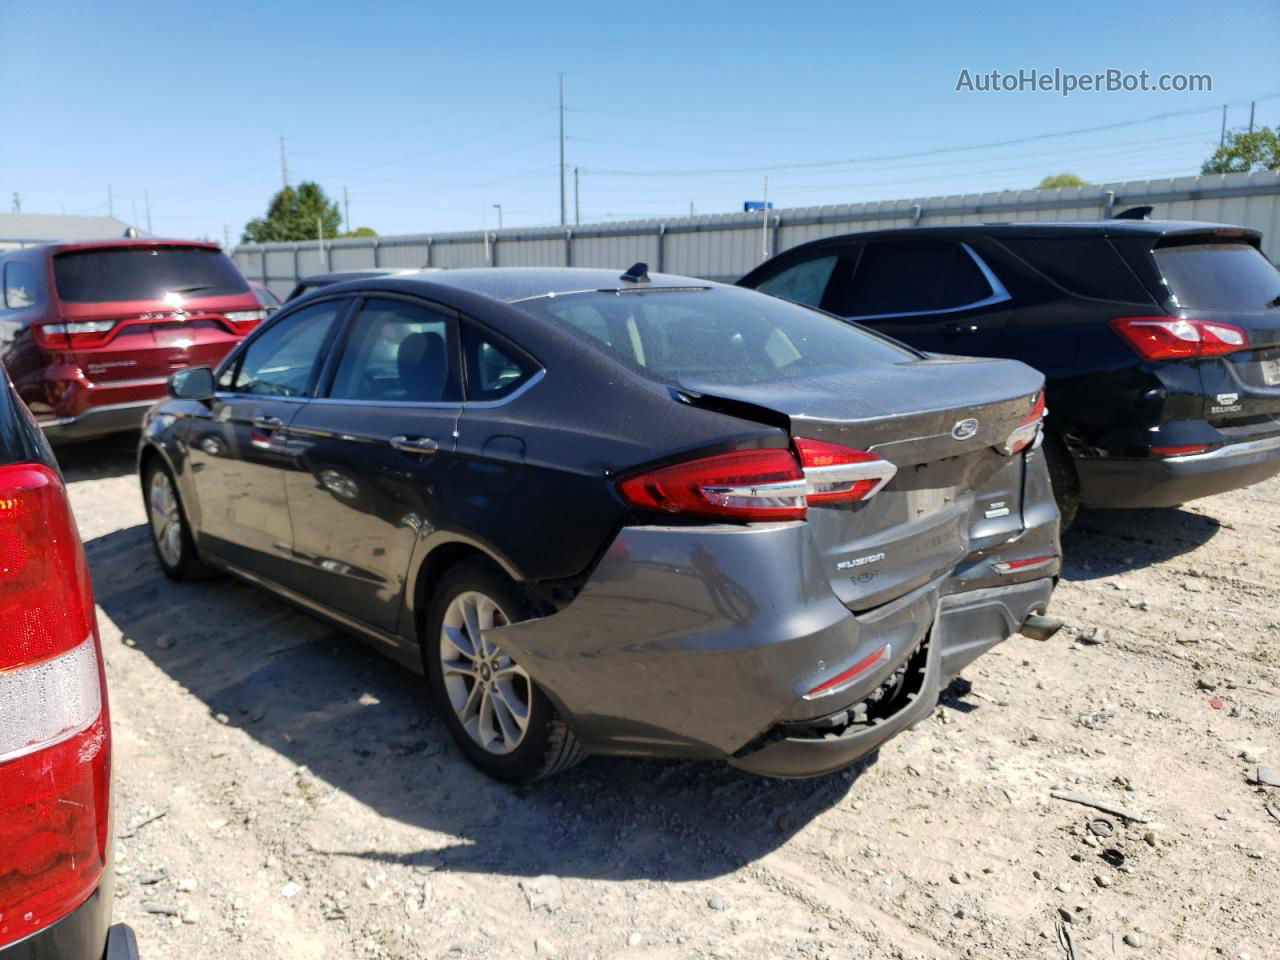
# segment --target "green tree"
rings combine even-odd
[[[1059,174],[1047,176],[1039,183],[1038,188],[1045,189],[1054,188],[1088,186],[1087,182],[1077,175],[1069,172],[1064,172]]]
[[[1215,174],[1269,170],[1273,171],[1280,170],[1280,129],[1273,130],[1267,126],[1252,132],[1233,132],[1227,134],[1226,140],[1202,166],[1202,174]]]
[[[319,184],[305,180],[296,187],[286,186],[272,197],[266,216],[249,221],[245,226],[242,242],[258,243],[315,240],[319,232],[328,240],[340,235],[341,216],[337,202],[331,202]]]
[[[378,237],[377,232],[371,228],[362,226],[353,230],[343,232],[340,236],[345,238],[350,237]]]

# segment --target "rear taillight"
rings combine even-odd
[[[1034,400],[1031,411],[1027,414],[1000,447],[1001,451],[1007,455],[1012,455],[1025,449],[1034,442],[1038,433],[1046,411],[1045,396],[1042,389]]]
[[[1226,355],[1248,347],[1248,338],[1244,330],[1234,325],[1212,321],[1153,316],[1115,318],[1109,325],[1142,359],[1153,360],[1191,359]]]
[[[108,836],[109,738],[105,693],[91,588],[82,548],[59,477],[42,464],[0,467],[0,949],[48,926],[78,907],[96,888],[106,863]]]
[[[36,343],[41,346],[55,348],[69,346],[91,346],[106,341],[115,326],[115,321],[100,320],[48,323],[35,325],[34,332]]]
[[[1001,575],[1006,575],[1042,567],[1050,564],[1056,559],[1056,555],[1043,555],[1002,562],[993,563],[994,570]]]
[[[892,479],[898,470],[895,465],[873,454],[829,442],[805,438],[795,438],[794,443],[804,470],[807,500],[809,504],[862,501],[872,497]]]
[[[236,311],[225,312],[223,316],[230,322],[237,332],[247,332],[251,330],[267,316],[267,312],[263,309],[256,310]]]
[[[744,451],[699,458],[623,479],[618,484],[619,493],[628,504],[645,509],[683,515],[753,521],[803,519],[806,511],[804,475],[794,455],[789,450],[776,448]]]

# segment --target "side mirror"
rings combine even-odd
[[[212,368],[206,366],[196,366],[175,372],[168,378],[167,387],[170,396],[179,399],[199,401],[211,400],[214,396],[214,380]]]

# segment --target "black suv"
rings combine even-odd
[[[1258,482],[1280,471],[1280,274],[1261,252],[1259,232],[1207,223],[1115,219],[1101,222],[993,224],[885,230],[822,239],[793,248],[748,273],[739,284],[836,313],[929,352],[1017,358],[1045,372],[1048,409],[1046,450],[1065,526],[1081,505],[1110,507],[1164,507]]]

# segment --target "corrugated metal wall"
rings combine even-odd
[[[1280,171],[1127,182],[1086,187],[963,195],[772,211],[766,229],[760,214],[734,214],[564,227],[523,228],[498,231],[349,239],[326,243],[324,265],[316,242],[239,246],[233,253],[245,274],[285,296],[300,277],[330,269],[516,266],[576,266],[621,269],[643,260],[656,270],[718,280],[734,280],[759,263],[767,242],[771,254],[822,236],[893,227],[1019,220],[1024,221],[1100,219],[1130,206],[1151,203],[1156,218],[1230,223],[1260,230],[1264,236],[1263,249],[1273,261],[1280,261]]]

